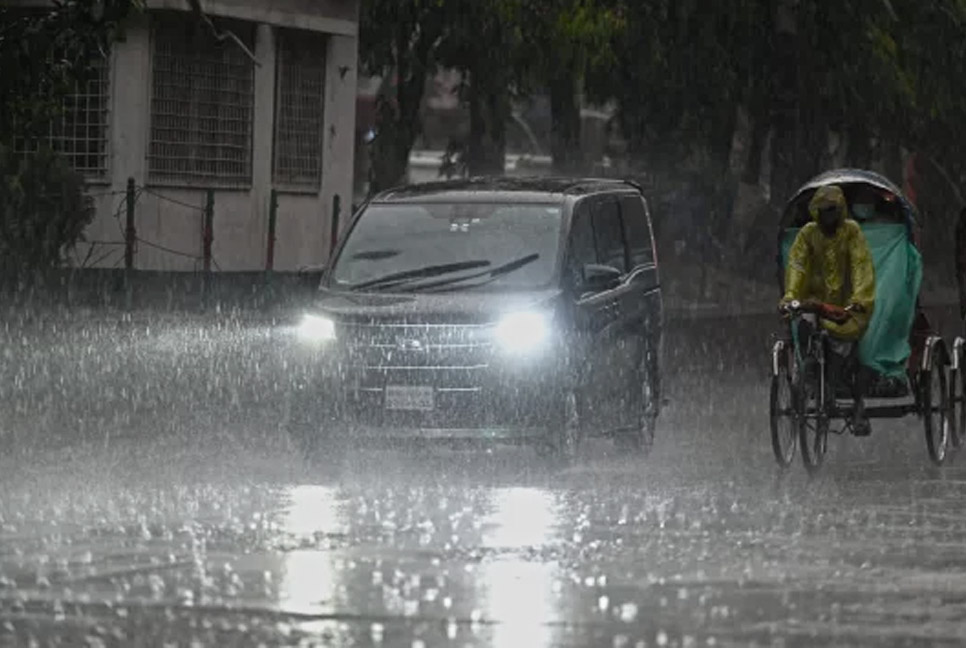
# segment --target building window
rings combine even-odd
[[[276,114],[273,176],[276,185],[308,189],[320,188],[324,119],[325,61],[326,38],[321,34],[291,30],[280,30],[278,40]]]
[[[251,150],[254,95],[254,64],[244,51],[229,39],[220,42],[193,16],[162,16],[154,23],[154,46],[149,164],[149,179],[157,183],[230,186],[249,186],[251,182]],[[253,49],[254,29],[251,23],[225,23],[224,27],[239,37],[249,49]]]
[[[109,58],[95,60],[86,80],[79,83],[72,93],[64,98],[62,108],[50,124],[49,133],[46,137],[30,140],[18,140],[17,146],[23,154],[28,155],[35,152],[42,146],[47,146],[63,155],[74,170],[90,180],[105,180],[108,172],[108,132],[109,74],[110,66]]]

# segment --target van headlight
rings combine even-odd
[[[552,332],[550,318],[546,313],[531,311],[524,311],[506,315],[498,322],[494,333],[496,342],[505,350],[516,353],[533,351],[542,347],[549,341]]]
[[[336,336],[334,321],[328,317],[312,315],[305,315],[299,325],[297,330],[299,338],[305,342],[316,343],[328,342],[334,340]]]

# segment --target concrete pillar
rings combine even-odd
[[[252,221],[250,225],[250,231],[259,238],[255,249],[261,249],[261,254],[252,259],[252,269],[264,268],[267,246],[269,207],[270,196],[273,183],[273,146],[275,126],[276,68],[276,57],[277,53],[275,28],[265,24],[259,24],[256,33],[255,55],[260,64],[255,69],[252,156]]]
[[[335,196],[340,197],[341,211],[339,218],[340,230],[344,227],[350,216],[353,193],[353,168],[358,53],[356,36],[329,36],[326,71],[325,122],[323,145],[321,207],[324,226],[321,248],[312,255],[316,258],[308,262],[320,263],[327,259],[329,250],[333,203]]]
[[[116,191],[124,190],[128,177],[134,177],[137,184],[142,187],[147,181],[147,159],[150,135],[151,91],[151,49],[150,24],[148,16],[143,14],[136,17],[126,30],[126,40],[113,46],[111,85],[111,109],[109,125],[110,172],[112,189]]]
[[[144,186],[147,176],[147,156],[150,131],[150,109],[151,91],[149,18],[139,14],[128,26],[125,41],[113,44],[110,62],[107,141],[108,157],[107,181],[111,192],[95,198],[96,218],[85,232],[87,240],[99,242],[90,244],[82,243],[77,246],[76,259],[108,267],[115,267],[123,261],[123,231],[119,229],[116,214],[124,215],[123,194],[129,177],[133,177],[138,186]],[[105,187],[95,185],[90,188],[93,193],[103,193]],[[135,257],[135,267],[144,268],[144,259]],[[141,226],[141,219],[135,219],[136,228]],[[109,247],[97,247],[105,241]]]

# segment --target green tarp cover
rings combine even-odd
[[[875,310],[868,329],[860,342],[859,349],[860,362],[885,377],[901,378],[905,376],[906,362],[910,354],[909,337],[915,314],[916,304],[922,279],[922,256],[908,238],[907,229],[904,224],[869,223],[862,225],[873,259],[876,277],[876,299]],[[782,264],[787,264],[788,253],[798,230],[786,230],[782,243]]]

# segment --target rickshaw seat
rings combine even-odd
[[[876,278],[876,298],[875,309],[868,328],[859,345],[859,358],[861,363],[882,377],[905,381],[907,362],[911,354],[910,335],[917,310],[918,299],[922,278],[922,257],[910,239],[908,226],[898,223],[867,222],[860,224],[868,243],[873,260]],[[791,228],[786,230],[782,239],[782,267],[787,266],[788,253],[799,229]]]

